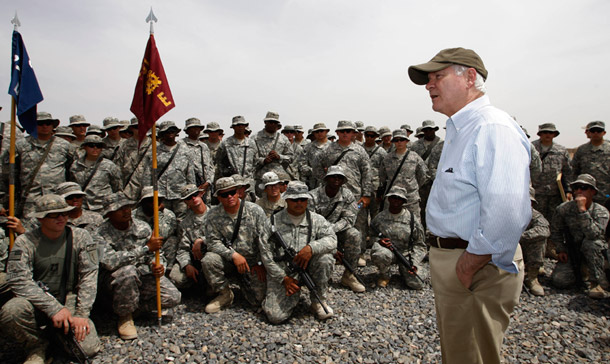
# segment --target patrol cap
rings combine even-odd
[[[82,144],[83,148],[85,145],[94,144],[103,144],[105,147],[106,145],[104,141],[100,136],[92,134],[88,135],[87,134]]]
[[[162,122],[158,124],[158,129],[157,134],[159,135],[166,132],[171,130],[175,130],[175,131],[180,133],[181,129],[177,127],[174,121],[162,121]]]
[[[327,130],[325,131],[330,131],[330,129],[326,127],[325,123],[315,123],[311,132],[322,131]]]
[[[264,122],[269,121],[280,123],[279,116],[279,114],[275,112],[271,111],[268,111],[264,119]]]
[[[262,182],[259,186],[260,189],[263,189],[269,186],[281,183],[282,182],[278,176],[275,172],[270,171],[263,174],[262,178]]]
[[[390,128],[386,126],[384,126],[380,128],[379,131],[380,138],[386,137],[387,136],[391,136],[392,134],[392,132]]]
[[[357,131],[362,132],[364,131],[365,127],[363,122],[361,121],[356,121],[355,124]]]
[[[88,123],[83,115],[77,114],[79,115],[76,115],[70,116],[69,121],[69,126],[90,126],[90,123]]]
[[[585,184],[591,186],[597,191],[599,192],[598,188],[596,186],[596,179],[592,176],[589,174],[580,174],[582,175],[578,175],[577,179],[569,184],[572,186],[576,184]]]
[[[345,180],[346,176],[342,167],[338,165],[333,165],[329,167],[326,174],[324,178],[326,179],[327,177],[334,176],[342,176]]]
[[[407,131],[401,128],[402,129],[397,129],[393,131],[392,136],[392,140],[393,142],[397,140],[395,139],[405,139],[408,141],[410,140],[407,135]]]
[[[378,136],[380,135],[376,127],[374,126],[367,126],[364,131],[365,135],[367,133],[372,133]]]
[[[402,199],[407,202],[407,192],[404,188],[397,186],[392,186],[389,191],[386,195],[386,197],[394,196]]]
[[[202,190],[204,189],[197,188],[199,187],[194,184],[187,184],[181,188],[181,193],[180,198],[181,200],[185,200],[194,195],[204,191]]]
[[[243,116],[239,115],[238,116],[234,116],[232,119],[231,128],[232,128],[239,125],[245,125],[247,126],[249,124],[245,119]]]
[[[589,130],[593,128],[599,128],[605,131],[605,123],[602,121],[591,121],[593,122],[589,122],[586,127],[586,130]]]
[[[185,130],[186,130],[192,127],[198,127],[202,129],[204,129],[204,127],[201,123],[201,121],[197,118],[193,117],[188,119],[185,121]]]
[[[217,180],[216,183],[214,195],[216,197],[218,196],[218,192],[230,189],[239,187],[240,185],[236,183],[236,181],[231,177],[222,177]]]
[[[117,127],[122,127],[122,126],[119,121],[118,118],[114,117],[107,117],[103,119],[103,125],[102,130],[106,130],[104,131]]]
[[[55,128],[59,125],[60,121],[57,119],[53,118],[51,114],[47,112],[37,112],[37,121],[52,121],[53,123],[53,127]]]
[[[400,128],[412,133],[413,131],[410,125],[408,124],[402,124]]]
[[[65,136],[70,137],[76,139],[76,137],[73,133],[72,129],[68,126],[58,126],[55,131],[55,135],[58,136]]]
[[[430,129],[439,130],[439,127],[435,125],[435,122],[431,120],[426,120],[422,122],[422,128],[421,126],[422,131],[426,129]]]
[[[101,137],[104,133],[100,126],[96,125],[89,125],[86,132],[86,136],[89,135],[97,135]]]
[[[140,198],[137,204],[141,204],[143,200],[149,198],[153,198],[154,196],[154,191],[153,186],[146,186],[142,189]],[[165,198],[165,196],[162,192],[158,191],[158,198],[161,199]]]
[[[106,216],[108,213],[116,211],[126,206],[131,206],[135,205],[135,202],[131,200],[122,192],[117,192],[104,196],[103,200],[102,200],[104,208],[102,212],[102,216]]]
[[[555,133],[555,136],[559,135],[560,133],[557,129],[554,123],[545,123],[538,126],[538,133],[536,134],[540,135],[541,132],[550,132]]]
[[[286,191],[282,195],[283,200],[290,199],[298,199],[302,198],[311,199],[311,197],[308,192],[308,188],[306,184],[300,181],[290,181],[287,186]]]
[[[420,85],[424,85],[428,83],[428,73],[442,70],[454,64],[460,65],[475,69],[486,81],[488,73],[481,59],[477,53],[472,50],[459,47],[457,48],[451,48],[442,50],[433,57],[429,62],[417,65],[413,65],[408,68],[408,74],[413,83]]]
[[[60,195],[65,199],[70,196],[77,195],[81,196],[85,196],[87,194],[82,191],[82,190],[79,184],[75,182],[64,182],[60,184],[55,188],[55,192],[59,195]]]
[[[339,121],[335,130],[336,131],[347,130],[351,130],[356,131],[356,127],[354,123],[352,121],[342,120],[340,121]]]
[[[43,218],[52,213],[61,213],[71,211],[76,207],[68,205],[63,197],[59,195],[55,194],[48,194],[38,197],[36,200],[35,207],[35,211],[30,215],[36,218]]]

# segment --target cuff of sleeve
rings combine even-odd
[[[235,250],[231,248],[232,249],[228,249],[226,253],[223,254],[224,259],[226,259],[228,261],[232,261],[232,256],[235,251]]]

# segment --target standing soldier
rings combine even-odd
[[[233,135],[223,140],[219,147],[216,155],[217,177],[229,177],[237,173],[252,185],[254,182],[254,171],[256,160],[256,148],[253,140],[246,137],[246,130],[248,123],[243,116],[235,116],[232,120],[231,128],[233,129]]]
[[[573,157],[572,166],[574,175],[589,174],[595,178],[597,182],[598,193],[594,195],[594,201],[603,205],[610,194],[610,142],[604,140],[605,133],[605,123],[602,121],[594,121],[587,124],[585,133],[590,142],[579,146]]]
[[[120,168],[124,187],[128,185],[133,177],[134,172],[137,170],[147,152],[151,147],[151,137],[145,137],[140,145],[139,144],[138,120],[135,117],[131,119],[128,129],[132,132],[132,136],[120,144],[114,163]]]
[[[307,209],[308,201],[311,197],[305,184],[299,181],[291,181],[284,196],[287,202],[287,208],[272,216],[271,225],[265,224],[261,249],[263,261],[268,274],[267,294],[263,304],[263,310],[271,323],[277,324],[289,319],[299,301],[300,294],[299,275],[288,269],[287,254],[276,239],[282,238],[289,248],[297,252],[292,262],[309,273],[316,288],[318,296],[323,303],[318,302],[314,292],[310,292],[312,310],[319,320],[324,320],[333,316],[333,309],[327,304],[328,286],[334,264],[333,254],[337,246],[337,238],[330,224],[321,216]]]
[[[379,134],[380,134],[379,138],[381,139],[381,145],[387,153],[393,150],[393,145],[391,141],[392,137],[392,132],[390,128],[386,126],[382,126],[379,130]]]
[[[293,161],[293,149],[288,139],[278,131],[281,127],[278,114],[274,112],[268,111],[264,120],[265,127],[254,136],[254,142],[256,146],[257,154],[255,177],[255,186],[257,195],[261,196],[263,191],[258,188],[262,180],[262,176],[267,172],[271,171],[276,173],[281,180],[287,179],[288,177],[285,167]]]
[[[294,124],[294,128],[296,132],[295,137],[295,143],[299,144],[302,147],[310,143],[310,140],[304,138],[304,130],[303,126],[299,124]]]
[[[77,147],[80,147],[86,137],[87,129],[91,124],[87,122],[83,115],[74,115],[69,118],[69,126],[72,130],[76,138],[73,142],[71,143]]]
[[[85,150],[85,154],[76,159],[69,170],[72,177],[80,186],[86,195],[85,208],[92,211],[101,211],[103,207],[102,202],[103,197],[115,192],[122,191],[122,184],[120,170],[110,159],[106,159],[101,155],[105,145],[104,141],[98,136],[94,135],[88,135],[80,147]]]
[[[425,161],[426,161],[432,151],[432,148],[437,144],[442,141],[440,137],[436,136],[436,131],[438,131],[439,127],[435,125],[435,122],[431,120],[426,120],[422,122],[421,132],[423,132],[423,138],[416,141],[411,145],[411,149],[415,152]]]
[[[253,305],[259,307],[265,296],[266,284],[266,274],[264,266],[262,266],[260,249],[263,230],[269,223],[262,209],[253,203],[245,201],[239,199],[237,190],[238,186],[231,176],[217,179],[215,193],[221,204],[211,209],[207,216],[205,224],[205,243],[208,249],[201,262],[203,272],[209,285],[218,295],[207,304],[205,311],[210,314],[232,305],[234,295],[229,285],[229,276],[240,275],[239,286],[247,300]]]
[[[203,141],[208,148],[210,153],[211,160],[214,161],[216,157],[216,154],[222,140],[224,133],[223,129],[219,125],[217,122],[211,122],[207,124],[204,133],[208,134],[208,139]]]
[[[114,161],[116,157],[118,149],[123,140],[120,135],[120,129],[124,126],[119,122],[118,118],[112,117],[106,117],[103,121],[103,125],[102,129],[108,134],[103,139],[105,144],[105,148],[103,151],[102,156],[112,161]]]
[[[322,163],[326,150],[331,143],[327,138],[329,130],[324,123],[317,123],[313,126],[312,133],[315,140],[305,146],[303,152],[296,161],[296,164],[300,170],[301,178],[305,180],[309,188],[313,189],[318,186],[319,182],[323,180],[325,173]]]
[[[8,261],[8,283],[15,297],[8,301],[0,310],[0,324],[8,336],[19,342],[23,343],[28,355],[25,363],[44,363],[48,344],[39,326],[51,325],[67,334],[70,329],[86,354],[93,357],[100,349],[101,344],[89,315],[96,296],[98,273],[98,254],[97,245],[86,230],[74,227],[66,227],[68,212],[74,208],[67,205],[63,197],[53,194],[38,197],[34,214],[41,226],[20,236],[16,240]]]
[[[99,237],[95,239],[104,242],[105,248],[104,255],[100,260],[103,289],[112,297],[113,311],[119,316],[118,325],[119,336],[124,340],[131,340],[137,338],[137,330],[133,321],[132,314],[139,308],[144,312],[151,312],[156,310],[156,278],[160,278],[161,290],[161,300],[163,309],[169,309],[175,306],[180,302],[181,294],[176,288],[164,275],[165,269],[164,265],[165,259],[161,253],[161,264],[155,265],[155,252],[163,246],[163,237],[152,237],[152,231],[146,223],[137,219],[133,219],[131,209],[134,203],[121,192],[106,196],[104,200],[104,208],[103,215],[107,218],[98,230]]]
[[[195,118],[188,118],[185,123],[185,131],[188,136],[181,140],[181,142],[186,148],[192,152],[191,164],[193,165],[195,172],[196,185],[203,190],[205,194],[214,181],[215,169],[210,153],[209,149],[205,143],[199,141],[199,136],[203,128],[199,119]]]

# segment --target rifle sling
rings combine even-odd
[[[29,194],[29,192],[36,177],[42,165],[50,152],[52,146],[56,136],[52,136],[51,139],[48,144],[42,157],[34,170],[26,188],[23,189],[23,193],[22,194],[24,202],[27,198]]]
[[[402,167],[410,152],[410,150],[408,149],[405,154],[405,155],[401,161],[401,162],[394,174],[393,178],[392,179],[386,188],[386,190],[384,194],[384,198],[386,193],[387,194],[395,181]]]
[[[177,143],[175,147],[170,158],[164,166],[162,170],[157,174],[157,179],[160,179],[161,177],[168,168],[175,157],[179,148],[180,148],[180,143]]]
[[[346,149],[339,155],[331,165],[337,165],[341,160],[351,149]]]
[[[66,226],[66,238],[65,253],[63,269],[60,284],[60,288],[59,295],[56,299],[64,306],[66,302],[67,290],[67,285],[68,277],[71,271],[72,265],[71,263],[72,257],[73,237],[71,227]]]
[[[90,173],[83,186],[82,191],[85,192],[88,186],[98,169],[101,164],[103,158],[101,155],[97,158],[96,163],[91,173]]]
[[[243,209],[245,204],[245,201],[241,200],[243,201],[240,201],[240,207],[238,212],[237,219],[234,226],[233,232],[230,243],[231,248],[237,238],[241,223],[243,213]]]

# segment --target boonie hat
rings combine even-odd
[[[364,123],[361,121],[356,121],[355,124],[357,131],[362,132],[364,131],[365,127],[364,128]]]
[[[202,192],[204,191],[194,184],[187,184],[181,188],[181,192],[180,199],[184,200],[195,194]]]
[[[180,133],[181,129],[177,127],[174,121],[161,121],[163,122],[159,123],[157,128],[158,128],[157,134],[159,135],[163,133],[172,129],[178,130],[176,131]]]
[[[262,182],[259,186],[260,189],[264,189],[265,187],[281,183],[282,182],[278,176],[275,172],[266,172],[262,177]]]
[[[215,132],[220,131],[222,132],[223,130],[217,122],[209,122],[206,126],[204,132]]]
[[[290,199],[298,199],[303,198],[312,199],[308,192],[308,188],[306,184],[300,181],[290,181],[287,186],[286,191],[282,195],[283,200]]]
[[[389,191],[386,195],[386,197],[394,196],[402,199],[406,201],[408,200],[407,197],[407,193],[405,189],[401,187],[397,186],[392,186]]]
[[[48,120],[53,122],[53,127],[55,128],[59,125],[60,121],[57,119],[53,118],[51,114],[47,112],[37,112],[37,121],[44,121]]]
[[[325,123],[318,123],[314,124],[313,128],[311,131],[312,133],[316,131],[324,131],[322,130],[330,131],[330,129],[326,127]]]
[[[55,192],[59,195],[61,195],[64,199],[70,196],[77,195],[81,196],[85,196],[87,194],[82,191],[82,190],[79,184],[75,182],[64,182],[60,184],[55,188]]]
[[[280,123],[279,116],[279,114],[275,112],[271,111],[268,111],[264,119],[264,121],[274,121],[278,123]]]
[[[122,126],[119,121],[118,118],[112,117],[107,117],[103,119],[103,126],[102,130],[107,130],[116,127],[122,127]]]
[[[393,131],[392,136],[392,141],[395,141],[395,139],[405,139],[408,141],[410,140],[407,135],[407,134],[406,130],[402,129],[397,129]]]
[[[154,197],[154,191],[153,186],[146,186],[142,189],[140,198],[138,203],[139,204],[145,199]],[[158,191],[158,198],[160,199],[165,198],[165,196],[162,192]]]
[[[247,126],[249,124],[245,119],[243,116],[239,115],[238,116],[234,116],[232,119],[231,127],[233,128],[234,126],[241,125],[245,125]]]
[[[379,136],[379,133],[376,127],[374,126],[367,126],[364,131],[365,135],[367,133],[373,133]]]
[[[556,128],[555,124],[553,123],[546,123],[539,125],[538,135],[542,132],[551,132],[555,133],[556,136],[560,134],[560,133]]]
[[[106,145],[104,141],[100,136],[92,134],[88,135],[87,134],[81,146],[83,146],[83,147],[88,144],[103,144],[105,147]]]
[[[96,135],[100,136],[104,135],[104,133],[100,126],[96,125],[89,125],[86,132],[86,136],[91,135]]]
[[[586,130],[589,130],[593,128],[599,128],[604,130],[605,132],[605,123],[602,121],[591,121],[593,122],[589,122],[586,127]]]
[[[55,132],[55,135],[58,136],[65,136],[70,137],[75,139],[76,137],[73,133],[72,129],[68,126],[58,126]]]
[[[334,176],[338,175],[343,177],[346,178],[346,175],[345,175],[342,167],[338,165],[333,165],[329,167],[325,176],[325,178],[329,177],[330,176]]]
[[[410,125],[408,124],[402,124],[400,128],[412,133],[413,131]]]
[[[185,130],[186,130],[192,127],[200,127],[198,128],[204,129],[204,126],[203,126],[198,118],[192,117],[194,118],[190,118],[185,121]]]
[[[474,68],[486,81],[488,73],[481,59],[477,53],[472,50],[459,47],[457,48],[451,48],[442,50],[433,57],[429,62],[417,65],[410,66],[408,69],[408,74],[413,83],[420,85],[424,85],[428,83],[428,73],[432,72],[436,72],[446,68],[453,64],[462,65],[470,68]]]
[[[392,132],[389,127],[385,126],[384,126],[380,128],[379,131],[380,138],[382,138],[386,136],[391,136],[392,134]]]
[[[136,203],[131,200],[122,192],[113,193],[105,196],[102,201],[104,208],[102,212],[102,216],[106,216],[108,213],[116,211],[126,206],[132,206]]]
[[[213,196],[217,196],[220,191],[238,187],[241,186],[231,177],[221,177],[223,178],[219,178],[216,182],[216,188]]]
[[[340,121],[339,121],[335,130],[336,131],[347,130],[351,130],[356,131],[356,127],[354,123],[352,121],[342,120]]]
[[[77,126],[79,125],[90,126],[90,123],[87,122],[84,116],[79,114],[80,115],[76,115],[70,116],[69,121],[69,126]]]
[[[59,195],[55,194],[49,194],[38,197],[35,204],[35,212],[30,215],[36,218],[44,218],[47,214],[67,212],[72,210],[76,207],[68,205],[63,197]]]
[[[426,120],[422,122],[422,125],[421,130],[430,129],[439,130],[439,127],[435,125],[435,122],[431,120]]]
[[[578,175],[577,179],[569,184],[571,186],[575,184],[585,184],[591,186],[597,191],[599,192],[598,188],[596,186],[596,179],[592,176],[589,174],[580,174],[582,175]]]

